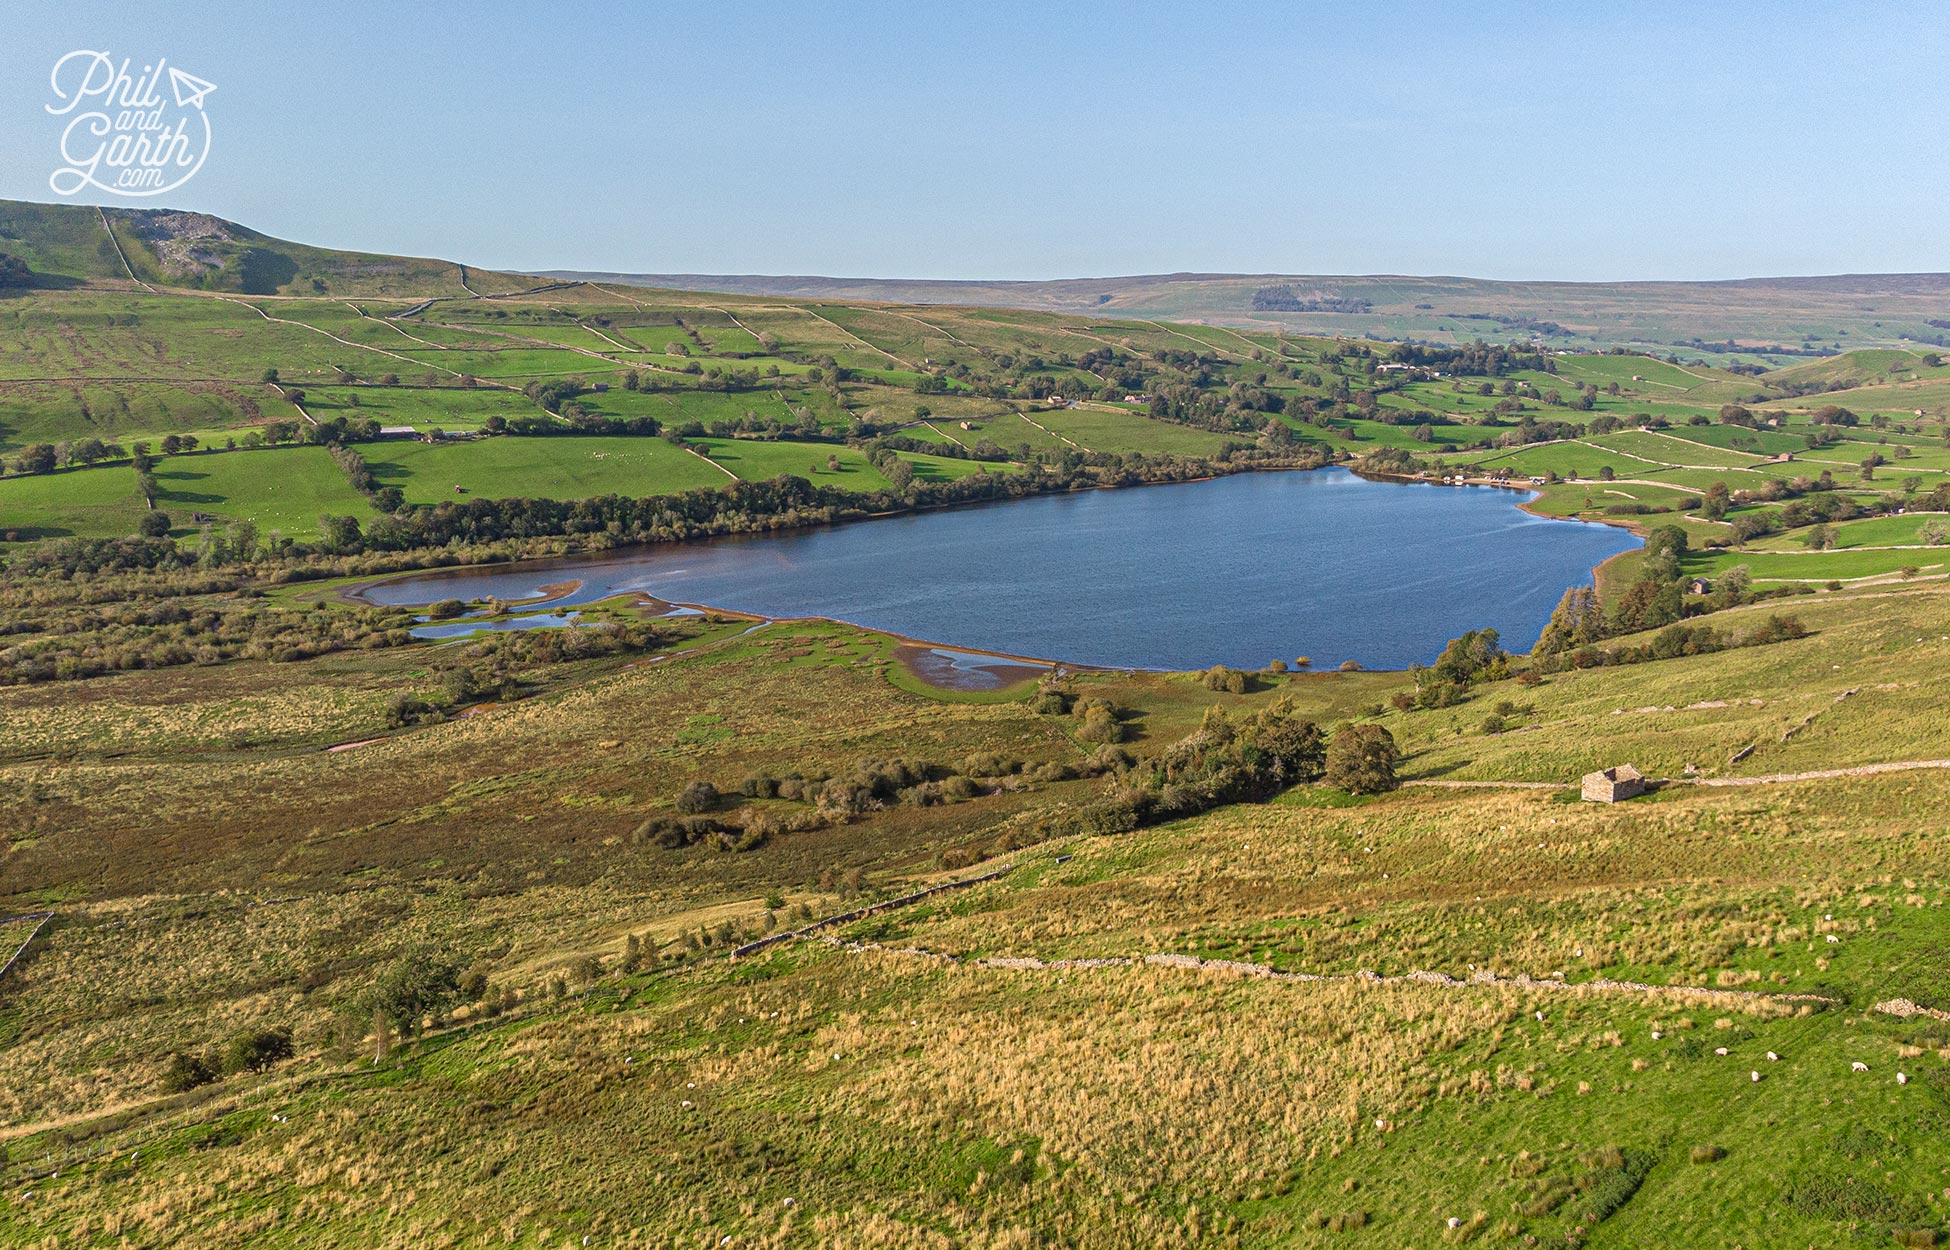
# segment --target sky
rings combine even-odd
[[[210,156],[167,206],[213,213],[281,237],[327,246],[455,259],[490,268],[1002,279],[1178,272],[1449,274],[1504,279],[1625,280],[1950,270],[1950,112],[1942,93],[1950,52],[1950,5],[1854,3],[1144,3],[821,4],[367,3],[308,5],[11,0],[0,36],[0,198],[62,200],[49,185],[65,118],[48,115],[53,64],[71,50],[170,63],[209,82]],[[157,206],[95,193],[74,200]]]

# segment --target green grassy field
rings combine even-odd
[[[711,460],[744,481],[762,481],[784,474],[805,477],[819,485],[834,485],[861,491],[886,489],[888,482],[857,450],[833,444],[710,438],[694,440],[706,448]],[[837,470],[829,466],[837,459]]]
[[[161,491],[156,503],[184,532],[194,532],[193,514],[199,512],[228,519],[250,519],[264,532],[278,531],[295,539],[309,539],[317,535],[321,515],[370,516],[371,510],[365,499],[353,490],[325,447],[296,447],[167,457],[154,471]]]
[[[12,534],[14,542],[75,535],[91,537],[133,533],[145,509],[137,488],[134,472],[126,465],[71,470],[44,476],[0,479],[0,534]]]
[[[366,447],[367,462],[382,485],[399,486],[410,503],[433,503],[476,495],[488,498],[581,498],[609,494],[637,497],[721,486],[729,479],[699,458],[655,437],[577,436],[544,438],[494,438],[471,442],[390,442]]]

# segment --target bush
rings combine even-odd
[[[1249,687],[1248,677],[1245,673],[1219,664],[1201,674],[1201,683],[1207,690],[1237,694],[1246,693]]]
[[[1716,1162],[1725,1157],[1725,1151],[1716,1145],[1694,1145],[1690,1151],[1691,1161],[1696,1164],[1704,1164]]]
[[[434,620],[449,620],[464,615],[468,610],[468,604],[460,599],[450,598],[435,603],[427,609],[427,615]]]
[[[1020,771],[1022,767],[1021,762],[1011,760],[996,752],[985,752],[972,753],[961,762],[958,770],[969,777],[983,778],[1004,776]]]
[[[1328,747],[1324,779],[1326,783],[1357,795],[1378,793],[1394,789],[1397,785],[1394,769],[1398,748],[1386,727],[1372,724],[1358,724],[1345,727],[1335,734]]]
[[[675,801],[675,806],[679,812],[688,815],[697,815],[710,809],[718,803],[720,796],[716,787],[710,781],[698,780],[690,783],[682,790]]]
[[[1099,705],[1089,709],[1083,717],[1083,722],[1077,731],[1077,736],[1081,741],[1103,744],[1122,742],[1124,735],[1123,726],[1118,722],[1115,715],[1108,706]]]
[[[235,1034],[226,1045],[223,1060],[223,1068],[228,1073],[244,1072],[265,1072],[275,1064],[293,1058],[294,1051],[291,1032],[287,1029],[260,1029],[248,1028]]]
[[[138,526],[139,533],[145,537],[158,538],[167,536],[173,524],[168,513],[159,511],[148,511],[142,517]]]
[[[171,1054],[166,1063],[162,1079],[163,1090],[170,1093],[179,1093],[208,1084],[216,1080],[219,1074],[216,1066],[205,1056],[178,1051]]]
[[[746,776],[740,783],[739,792],[744,798],[769,799],[780,797],[780,782],[765,774],[754,774]]]
[[[1503,733],[1507,728],[1507,722],[1503,715],[1493,714],[1483,720],[1481,728],[1483,733],[1487,735],[1494,735]]]

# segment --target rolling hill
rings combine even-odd
[[[1190,321],[1321,335],[1444,342],[1531,337],[1563,349],[1630,347],[1684,348],[1702,358],[1715,346],[1724,354],[1784,361],[1797,354],[1826,355],[1852,347],[1937,343],[1950,338],[1950,331],[1930,322],[1950,319],[1950,274],[1839,275],[1696,282],[1510,282],[1458,277],[1383,275],[1316,276],[1195,273],[1040,281],[951,281],[793,276],[552,272],[547,276],[695,290],[818,299],[961,304],[1115,317]]]

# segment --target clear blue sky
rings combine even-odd
[[[208,166],[171,200],[308,243],[447,257],[499,268],[1033,278],[1193,270],[1440,273],[1506,278],[1622,279],[1950,269],[1950,6],[1875,4],[1093,4],[410,4],[120,3],[15,1],[0,35],[0,197],[47,200],[59,121],[43,113],[52,61],[77,47],[161,57],[219,86],[207,103],[216,138]]]

